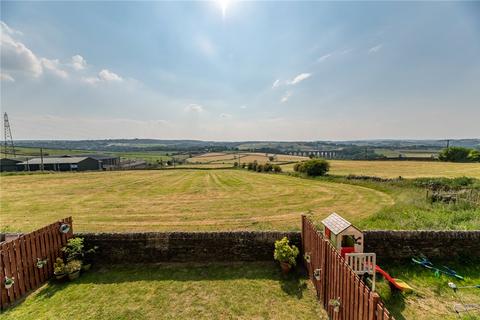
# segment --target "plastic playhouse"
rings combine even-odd
[[[353,270],[357,274],[362,277],[372,276],[371,285],[373,291],[375,291],[375,283],[376,273],[380,273],[390,284],[392,287],[401,291],[410,291],[414,290],[403,280],[393,278],[376,264],[376,253],[364,253],[364,237],[363,232],[348,221],[336,213],[331,213],[326,219],[322,220],[323,230],[323,234],[341,254],[345,259],[347,263]]]

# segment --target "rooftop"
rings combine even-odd
[[[43,160],[43,164],[73,164],[78,163],[84,160],[90,158],[88,157],[44,157]],[[21,165],[32,164],[41,164],[42,162],[41,158],[34,158],[21,163]]]
[[[352,225],[349,221],[346,220],[336,213],[333,213],[323,220],[322,219],[322,223],[336,235],[340,233]]]

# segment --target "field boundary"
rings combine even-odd
[[[12,240],[0,243],[0,311],[9,306],[13,305],[47,281],[53,274],[53,266],[55,261],[61,254],[61,249],[73,235],[72,222],[72,218],[68,217],[27,234],[24,234]],[[61,233],[60,228],[61,224],[67,224],[71,227],[67,233]],[[5,282],[7,277],[14,280],[14,284],[8,289]],[[46,260],[46,264],[39,266],[39,262]]]

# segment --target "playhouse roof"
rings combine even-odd
[[[352,225],[349,221],[346,220],[336,213],[333,213],[323,220],[322,221],[323,224],[336,235],[340,233]]]

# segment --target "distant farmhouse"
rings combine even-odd
[[[111,170],[120,166],[120,158],[115,156],[92,154],[90,155],[74,155],[52,156],[46,156],[42,158],[38,157],[37,158],[25,159],[21,161],[17,159],[10,159],[6,158],[0,159],[0,171],[36,171],[40,170],[43,163],[43,169],[47,171],[81,171],[104,170]]]

